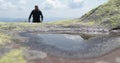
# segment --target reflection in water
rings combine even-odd
[[[53,45],[66,50],[77,50],[78,48],[82,48],[84,45],[83,39],[78,35],[74,35],[60,34],[40,34],[38,35],[40,39],[41,38],[44,40],[42,42],[46,44]]]
[[[75,40],[76,41],[77,40],[81,40],[82,42],[83,38],[79,35],[71,35],[65,34],[64,37],[68,39]],[[60,34],[59,33],[59,35],[60,35]]]
[[[49,54],[56,56],[58,56],[66,58],[86,58],[97,57],[105,54],[115,49],[116,47],[117,49],[120,45],[120,42],[117,40],[120,39],[120,37],[114,37],[106,36],[102,37],[104,36],[94,38],[87,40],[83,40],[80,36],[76,35],[59,34],[38,34],[26,33],[22,33],[19,35],[26,37],[30,38],[29,39],[29,41],[27,42],[23,42],[23,45],[30,47],[31,50],[37,50],[47,52]]]

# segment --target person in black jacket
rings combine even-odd
[[[29,19],[28,21],[30,22],[31,16],[33,17],[33,23],[39,23],[43,21],[43,15],[41,11],[39,9],[37,5],[36,4],[34,11],[33,9],[29,17]]]

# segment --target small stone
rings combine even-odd
[[[106,61],[96,61],[98,62],[94,62],[97,63],[110,63]]]
[[[120,57],[118,57],[114,60],[118,63],[120,63]]]

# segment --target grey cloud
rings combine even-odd
[[[73,2],[69,3],[69,7],[73,9],[80,8],[84,6],[84,1],[80,2]]]
[[[42,7],[45,9],[50,9],[48,10],[53,9],[59,9],[68,8],[66,4],[64,4],[58,0],[47,0],[42,3]]]
[[[4,0],[0,0],[0,10],[9,10],[7,9],[12,10],[24,10],[25,8],[25,7],[27,0],[22,0],[14,1],[17,3],[11,2],[13,1]]]
[[[1,0],[0,3],[0,9],[3,10],[12,9],[16,8],[16,6],[10,2],[7,2],[3,0]]]
[[[42,8],[47,10],[56,9],[73,9],[80,8],[84,6],[84,0],[75,0],[63,2],[58,0],[45,0],[42,4]]]

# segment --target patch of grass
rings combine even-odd
[[[70,20],[64,20],[52,22],[47,23],[50,24],[55,24],[58,25],[56,24],[61,25],[68,25],[76,23],[78,20],[76,19],[72,19]]]
[[[8,35],[4,33],[0,33],[0,45],[2,45],[6,43],[10,42],[11,37]]]
[[[45,26],[47,24],[43,23],[26,23],[22,22],[24,23],[20,23],[10,22],[11,23],[0,22],[0,29],[4,30],[8,30],[11,31],[9,30],[16,31],[22,31],[26,29],[33,29],[37,27],[41,27],[40,28]]]
[[[6,56],[1,57],[0,59],[0,63],[27,63],[23,56],[22,51],[23,50],[13,50],[8,53],[4,55]]]
[[[101,5],[98,7],[94,9],[82,16],[82,18],[81,18],[84,23],[84,21],[87,22],[91,22],[89,21],[96,22],[93,24],[97,24],[105,27],[112,27],[110,28],[117,26],[119,26],[120,20],[119,22],[120,18],[120,0],[109,0],[108,3],[106,3],[102,5]]]
[[[80,25],[89,26],[94,26],[95,24],[95,22],[94,21],[91,21],[87,22],[79,22]]]

